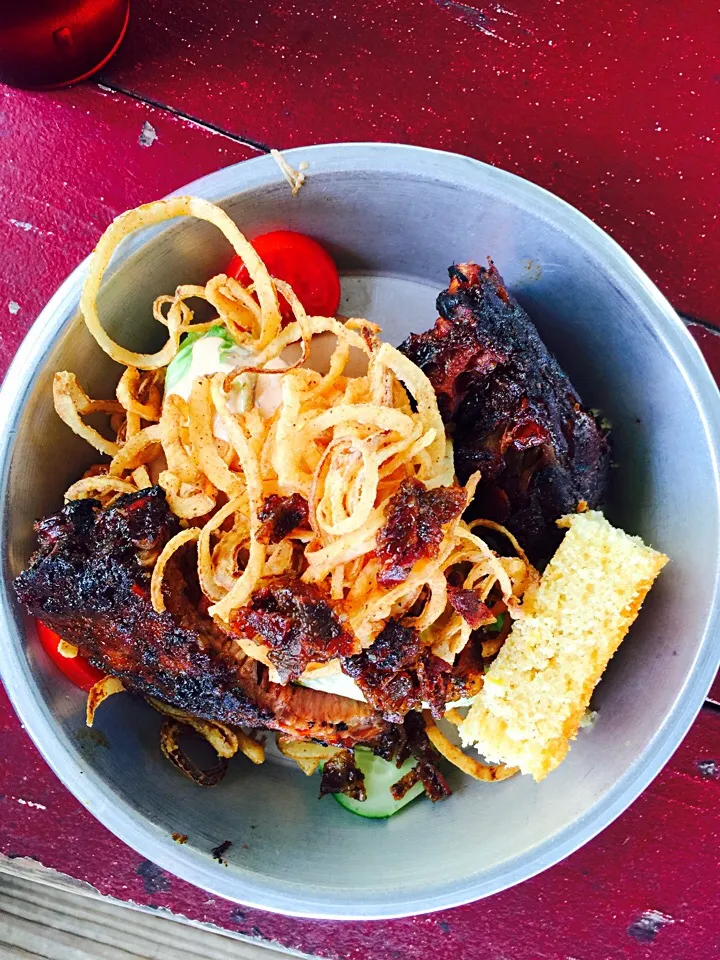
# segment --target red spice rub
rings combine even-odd
[[[266,497],[258,512],[258,519],[263,523],[256,537],[259,541],[266,544],[277,544],[299,527],[307,525],[308,519],[308,502],[299,494],[295,493],[290,496],[281,496],[274,494]]]
[[[496,617],[485,603],[480,600],[476,591],[469,589],[463,589],[449,585],[447,589],[449,602],[452,606],[474,630],[482,626],[495,622]]]
[[[443,537],[442,526],[454,520],[461,515],[467,504],[466,492],[459,486],[443,487],[429,490],[417,479],[405,479],[389,502],[385,523],[377,534],[377,555],[382,565],[377,581],[382,587],[390,588],[406,580],[414,564],[421,559],[436,556]]]
[[[296,679],[310,662],[323,663],[339,657],[345,657],[357,652],[359,643],[342,624],[327,593],[318,585],[305,583],[296,577],[284,575],[271,578],[253,594],[250,603],[239,611],[232,626],[233,632],[248,639],[258,640],[270,648],[268,658],[275,667],[283,684]]]
[[[369,649],[343,661],[343,670],[355,680],[370,704],[382,712],[386,719],[398,724],[409,711],[422,709],[423,702],[429,703],[434,715],[442,718],[452,682],[452,666],[421,645],[418,632],[390,619]]]

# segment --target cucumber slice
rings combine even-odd
[[[336,801],[343,807],[351,812],[364,818],[377,819],[388,818],[396,813],[424,792],[422,783],[415,784],[399,802],[394,799],[390,790],[391,786],[414,767],[416,760],[411,757],[401,768],[376,756],[368,748],[355,748],[355,763],[365,776],[365,785],[368,798],[364,801],[359,801],[341,794],[333,794]]]

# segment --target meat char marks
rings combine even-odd
[[[561,537],[554,520],[579,508],[600,506],[605,496],[610,458],[607,436],[592,414],[582,406],[579,396],[553,356],[546,349],[528,315],[507,291],[491,260],[487,269],[471,262],[450,268],[450,285],[436,300],[440,317],[431,331],[409,337],[399,349],[424,371],[434,386],[443,420],[453,424],[455,467],[461,483],[478,469],[482,476],[470,513],[503,523],[516,535],[532,560],[540,564],[552,554]]]
[[[166,597],[168,612],[157,613],[150,602],[149,585],[151,568],[161,548],[180,529],[159,486],[119,498],[113,507],[103,511],[95,500],[72,501],[58,513],[36,523],[38,549],[29,566],[14,582],[18,597],[31,614],[39,618],[105,672],[121,679],[128,689],[160,699],[196,716],[234,725],[274,729],[302,739],[310,738],[350,747],[356,743],[371,741],[387,730],[387,723],[368,705],[308,689],[271,683],[266,666],[239,653],[236,645],[201,609],[199,590],[191,571],[176,570]]]

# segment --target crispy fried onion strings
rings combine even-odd
[[[105,676],[94,684],[89,691],[86,706],[86,725],[91,728],[94,722],[95,712],[102,702],[114,694],[119,693],[124,691],[124,686],[118,678],[110,676]]]
[[[151,578],[151,601],[156,612],[161,613],[166,610],[162,587],[165,569],[177,550],[191,542],[197,541],[200,535],[200,530],[194,526],[180,532],[170,539],[162,550],[156,561]]]
[[[516,767],[508,767],[503,764],[484,764],[468,756],[448,739],[436,725],[430,712],[426,710],[422,712],[427,735],[432,744],[444,758],[470,776],[478,780],[489,782],[499,781],[513,777],[520,769]],[[453,709],[444,716],[452,722],[463,719],[458,711]]]
[[[192,731],[192,727],[174,720],[166,720],[161,728],[160,743],[162,753],[177,769],[199,786],[209,787],[217,785],[223,778],[227,770],[228,762],[226,756],[218,756],[217,762],[209,768],[204,770],[198,767],[187,755],[180,746],[179,739],[182,734]]]
[[[224,724],[195,717],[180,709],[148,696],[148,703],[156,710],[168,718],[161,729],[160,744],[164,756],[187,777],[200,786],[213,786],[218,784],[225,774],[229,759],[239,751],[256,764],[264,763],[265,756],[264,745],[237,728],[231,728]],[[180,736],[193,731],[207,741],[217,754],[217,762],[204,771],[188,757],[179,744]]]
[[[228,625],[272,576],[298,578],[325,593],[363,649],[369,647],[392,618],[417,631],[423,644],[452,665],[473,634],[472,616],[453,605],[448,586],[474,594],[472,601],[510,614],[497,634],[480,636],[482,656],[493,656],[504,641],[512,618],[522,617],[521,597],[537,575],[514,537],[490,521],[465,522],[457,514],[472,497],[478,476],[471,477],[463,494],[455,484],[452,450],[431,384],[423,372],[392,346],[379,340],[379,327],[365,320],[309,316],[289,285],[271,276],[253,248],[224,211],[199,198],[178,197],[136,208],[115,219],[97,245],[80,302],[88,329],[104,351],[125,367],[113,401],[91,401],[72,373],[57,373],[54,382],[55,409],[68,426],[110,460],[68,488],[66,499],[95,498],[106,508],[122,497],[158,483],[182,528],[152,560],[151,599],[155,611],[165,611],[168,576],[179,551],[195,546],[198,579],[212,617]],[[116,343],[100,322],[97,301],[102,279],[117,245],[134,230],[189,215],[218,227],[249,270],[248,285],[220,273],[204,285],[186,284],[155,300],[151,314],[168,339],[156,353],[135,352]],[[388,578],[380,544],[388,540],[388,518],[408,488],[430,498],[452,497],[459,508],[440,523],[393,580]],[[220,326],[235,368],[194,376],[181,396],[175,377],[166,385],[167,368],[189,333],[200,335]],[[225,762],[229,742],[216,724],[202,728],[173,713],[166,724],[163,749],[185,773],[190,768],[176,740],[181,724],[207,737]],[[482,779],[498,779],[507,774],[465,758],[433,724],[427,733],[443,755]],[[268,515],[293,498],[303,505],[302,521],[275,538],[267,534]],[[327,755],[316,746],[280,740],[278,746],[308,773]],[[483,526],[505,535],[516,555],[499,557],[480,536]],[[239,641],[246,653],[268,664],[268,649],[260,635]],[[107,414],[115,438],[111,440],[84,419],[95,414]],[[282,327],[278,297],[289,303],[293,320]],[[271,382],[275,398],[269,406],[258,398]],[[195,320],[196,303],[214,316]],[[327,354],[324,364],[316,363],[315,346]]]
[[[312,776],[321,764],[343,750],[341,748],[323,745],[310,741],[300,741],[286,735],[276,734],[276,744],[279,751],[286,757],[295,761],[306,776]]]
[[[195,717],[180,709],[156,699],[148,697],[147,701],[155,710],[168,717],[193,728],[199,734],[212,746],[220,757],[230,758],[240,751],[255,764],[262,764],[265,759],[264,745],[251,737],[243,731],[235,727],[230,727],[217,721],[211,721]]]
[[[53,394],[55,409],[59,416],[76,434],[84,439],[102,454],[114,456],[119,452],[118,444],[110,441],[82,420],[83,416],[95,413],[122,413],[123,409],[120,403],[112,401],[93,401],[86,395],[73,373],[63,371],[55,374],[53,382]]]
[[[170,363],[178,349],[181,334],[187,330],[187,314],[184,310],[170,311],[167,317],[168,339],[165,345],[154,354],[140,353],[129,350],[116,343],[105,331],[99,319],[97,300],[103,277],[115,249],[124,238],[136,230],[155,225],[180,216],[191,216],[210,222],[220,230],[243,261],[249,273],[255,295],[259,301],[261,324],[257,338],[256,348],[265,347],[273,340],[280,329],[281,319],[275,287],[263,262],[235,224],[223,210],[205,200],[195,197],[177,197],[144,205],[119,215],[104,233],[95,249],[81,296],[80,305],[88,329],[104,352],[123,365],[144,370],[153,370],[165,367]]]

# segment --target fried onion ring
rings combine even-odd
[[[510,778],[519,772],[519,767],[508,767],[503,764],[484,764],[468,756],[450,741],[445,736],[436,725],[429,711],[425,710],[423,714],[423,718],[427,735],[432,744],[444,758],[467,774],[475,779],[487,782],[494,782]]]

